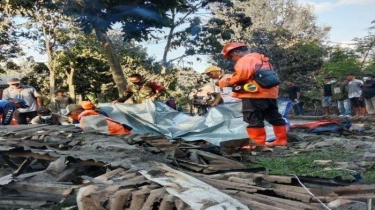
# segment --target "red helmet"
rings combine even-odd
[[[226,59],[230,58],[229,57],[230,50],[231,51],[234,49],[241,47],[246,47],[248,46],[244,43],[233,42],[231,43],[227,43],[223,48],[223,57]]]

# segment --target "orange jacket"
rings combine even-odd
[[[131,133],[131,131],[127,129],[121,124],[118,122],[117,122],[110,118],[106,117],[107,127],[108,125],[108,130],[109,134],[116,135],[132,134]],[[78,117],[81,127],[83,128],[85,127],[83,123],[83,121],[81,121],[81,118],[85,116],[91,116],[100,115],[99,113],[94,110],[84,110]]]
[[[240,85],[248,83],[256,83],[252,78],[255,72],[260,68],[265,69],[271,69],[270,66],[269,59],[263,55],[258,53],[249,53],[242,57],[238,60],[235,66],[235,71],[231,77],[226,79],[224,78],[219,81],[219,86],[223,88],[224,87],[231,87],[236,85]],[[233,92],[233,97],[240,98],[268,98],[277,99],[279,87],[267,88],[263,88],[258,85],[258,92]]]

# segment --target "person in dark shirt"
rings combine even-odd
[[[329,109],[331,106],[334,113],[332,113],[338,116],[339,114],[338,106],[337,101],[332,99],[332,84],[336,83],[336,81],[332,79],[330,78],[332,77],[325,77],[324,80],[322,96],[322,105],[324,113],[325,113],[324,116],[330,116],[330,112]]]
[[[170,97],[165,103],[166,105],[175,110],[177,110],[177,105],[175,100],[174,97]]]
[[[288,88],[287,90],[288,94],[288,98],[293,101],[293,108],[295,115],[303,115],[304,113],[303,103],[300,98],[301,96],[300,88],[299,87],[295,85],[294,81],[287,81],[286,84]]]
[[[364,98],[366,107],[367,113],[372,116],[375,117],[375,75],[371,73],[365,73],[363,79],[364,82],[362,86],[362,93],[361,97]]]
[[[66,108],[69,104],[73,104],[73,99],[70,97],[66,96],[64,90],[60,90],[62,89],[56,91],[55,104],[55,109],[58,113],[62,114],[64,113]]]

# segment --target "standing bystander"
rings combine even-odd
[[[347,74],[348,86],[348,96],[350,100],[352,106],[354,110],[355,116],[353,117],[360,117],[365,115],[366,113],[365,103],[363,99],[364,98],[361,98],[362,93],[362,89],[363,81],[361,80],[355,79],[355,74],[349,73],[351,74]]]
[[[56,91],[55,104],[55,111],[59,112],[60,114],[64,114],[65,112],[66,107],[70,104],[72,104],[74,103],[72,98],[65,95],[65,91],[60,89]]]
[[[295,115],[303,115],[304,113],[304,109],[303,107],[304,103],[305,102],[301,101],[301,92],[299,86],[296,86],[294,82],[295,81],[290,80],[286,82],[286,84],[288,88],[287,90],[288,94],[288,98],[293,101],[293,110]]]
[[[375,116],[375,75],[371,73],[365,73],[363,79],[364,83],[362,87],[362,97],[364,98],[366,107],[367,113],[373,117]]]
[[[337,101],[338,107],[340,113],[340,117],[351,117],[352,113],[351,104],[349,99],[348,96],[347,86],[348,82],[349,81],[345,80],[342,82],[333,82],[333,83],[331,87],[332,95],[332,99]]]
[[[338,116],[339,114],[338,106],[337,101],[332,98],[332,85],[335,81],[336,80],[332,80],[331,77],[325,77],[324,80],[322,96],[322,105],[325,117],[329,117],[330,115],[330,107],[331,107],[334,115]]]
[[[29,108],[19,108],[18,110],[18,114],[14,117],[18,123],[19,124],[27,124],[27,118],[30,120],[37,116],[37,109],[41,107],[42,107],[42,101],[39,94],[34,87],[29,86],[20,84],[20,80],[17,78],[11,78],[6,81],[9,85],[9,87],[5,89],[4,89],[2,98],[3,100],[7,100],[10,98],[16,98],[23,99],[28,107]]]

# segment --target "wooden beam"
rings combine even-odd
[[[43,155],[29,151],[2,151],[4,152],[0,152],[1,155],[6,155],[10,157],[22,157],[27,158],[31,157],[36,159],[40,159],[49,161],[53,161],[57,159],[59,157],[54,157],[47,154]],[[85,165],[90,165],[94,166],[105,167],[106,164],[101,162],[96,162],[92,160],[83,160],[75,159],[78,160],[76,161]]]

